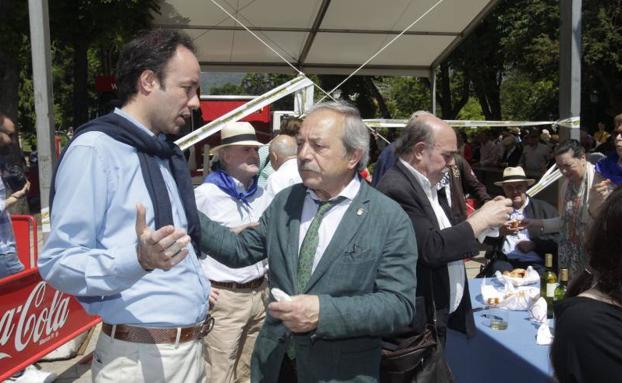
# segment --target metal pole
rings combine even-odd
[[[436,72],[435,67],[431,69],[432,89],[432,114],[436,116]]]
[[[581,112],[581,16],[582,0],[564,0],[560,2],[561,25],[560,23],[560,73],[559,88],[560,92],[559,101],[559,115],[560,119],[564,119],[572,117],[579,117]],[[560,127],[560,140],[573,139],[580,140],[580,131],[578,127],[571,128],[565,127]]]
[[[29,12],[31,49],[32,55],[33,81],[36,121],[37,143],[39,167],[40,196],[42,211],[42,228],[45,232],[45,221],[49,222],[48,208],[49,204],[49,194],[51,182],[52,172],[56,163],[56,159],[53,136],[54,119],[53,114],[53,103],[49,19],[48,4],[47,0],[28,0]]]

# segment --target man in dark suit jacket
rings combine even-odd
[[[455,215],[451,214],[446,198],[438,198],[437,186],[447,168],[453,164],[457,148],[455,132],[443,121],[433,116],[422,116],[409,121],[396,149],[399,159],[393,168],[386,173],[378,186],[381,191],[399,203],[411,219],[416,233],[419,258],[417,268],[417,296],[423,296],[426,301],[428,320],[432,321],[434,313],[432,307],[436,307],[437,326],[439,334],[444,343],[447,325],[470,335],[474,334],[474,325],[463,260],[477,254],[478,248],[476,238],[485,235],[487,231],[500,226],[508,219],[511,201],[501,197],[486,203],[463,222],[456,222]]]
[[[253,382],[377,382],[379,374],[382,335],[395,332],[413,322],[416,281],[417,248],[412,224],[399,205],[360,180],[357,175],[358,170],[365,167],[368,157],[369,134],[356,109],[337,103],[317,105],[305,118],[298,136],[298,165],[303,182],[279,192],[256,226],[243,231],[237,236],[202,216],[202,249],[220,261],[233,267],[247,266],[268,257],[270,287],[280,289],[293,297],[291,301],[270,302],[268,315],[256,342],[251,365],[251,377]],[[335,203],[317,226],[315,215],[327,200]],[[312,261],[305,266],[309,239],[315,231],[316,243]]]

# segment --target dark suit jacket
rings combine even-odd
[[[437,326],[442,337],[447,326],[463,332],[470,336],[474,335],[475,330],[468,288],[466,283],[461,303],[455,312],[450,317],[449,312],[450,286],[447,264],[452,261],[460,260],[474,256],[478,253],[478,247],[471,226],[465,222],[455,222],[455,216],[446,210],[446,214],[454,226],[441,230],[431,205],[424,191],[410,171],[398,160],[394,167],[388,171],[378,185],[378,189],[399,203],[409,216],[415,229],[419,257],[417,268],[417,296],[422,296],[427,300],[428,320],[432,321],[432,311],[431,307],[432,297],[436,308]]]
[[[451,166],[449,171],[451,194],[450,198],[452,202],[451,206],[452,214],[457,215],[453,218],[449,219],[453,222],[462,222],[468,217],[465,200],[465,194],[469,193],[472,197],[477,199],[480,205],[491,199],[490,195],[487,192],[486,188],[477,178],[468,162],[461,155],[455,155],[455,164]],[[445,197],[443,192],[443,197]]]
[[[505,166],[515,167],[519,165],[521,156],[522,155],[523,147],[521,143],[516,143],[515,146],[508,151],[506,148],[500,162],[508,164]]]
[[[310,333],[293,335],[299,382],[341,381],[376,382],[379,376],[381,335],[390,334],[413,322],[416,282],[417,248],[413,229],[408,217],[396,203],[363,182],[361,189],[346,212],[310,280],[305,293],[320,296],[320,317],[317,329]],[[306,189],[301,183],[279,193],[263,215],[257,228],[245,230],[238,237],[201,214],[202,238],[202,249],[220,262],[232,267],[240,267],[253,264],[267,257],[269,264],[269,287],[277,287],[291,295],[295,294],[295,282],[297,266],[300,220]],[[268,314],[255,345],[251,366],[252,382],[276,382],[291,333],[281,322]]]

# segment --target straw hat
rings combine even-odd
[[[226,124],[220,133],[221,135],[221,145],[215,147],[210,150],[210,154],[214,154],[219,150],[225,147],[236,145],[237,146],[263,146],[263,144],[256,139],[256,134],[255,130],[251,124],[247,122],[234,122]]]
[[[528,186],[534,185],[535,181],[534,179],[527,178],[524,171],[522,167],[518,166],[519,167],[506,167],[503,172],[503,176],[502,180],[494,183],[497,186],[501,186],[505,183],[520,182],[527,182]]]

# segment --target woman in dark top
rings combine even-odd
[[[592,225],[587,245],[590,269],[585,271],[572,281],[565,299],[555,307],[555,336],[551,351],[551,359],[555,374],[560,383],[573,382],[605,382],[622,380],[622,236],[619,231],[622,226],[622,187],[610,194]]]

